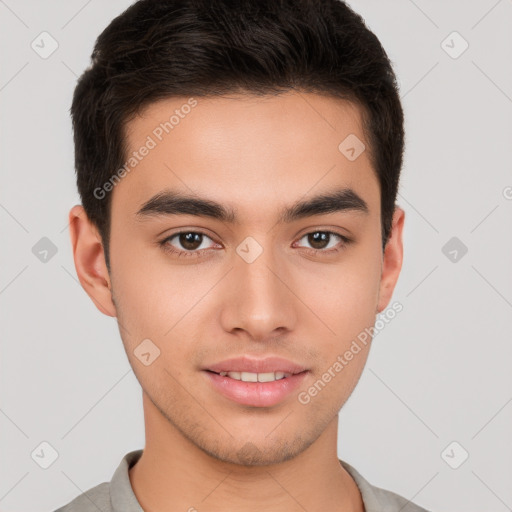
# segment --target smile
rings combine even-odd
[[[219,375],[224,376],[228,376],[229,378],[245,382],[270,382],[281,379],[289,377],[293,374],[280,371],[274,372],[261,373],[243,372],[238,372],[232,371],[230,372],[219,372]]]
[[[208,381],[215,391],[232,401],[243,405],[247,405],[255,407],[270,407],[278,404],[282,402],[288,397],[301,385],[309,371],[307,370],[295,374],[280,372],[255,373],[249,372],[222,372],[218,373],[207,370],[201,372],[207,377]]]

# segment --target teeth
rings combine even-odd
[[[227,376],[231,378],[236,380],[240,380],[246,382],[270,382],[282,379],[286,377],[290,377],[292,374],[279,371],[277,372],[260,373],[242,372],[219,372],[219,375],[223,376]]]
[[[276,378],[275,373],[271,372],[269,373],[263,373],[257,374],[257,378],[258,382],[270,382],[276,380]]]
[[[255,373],[245,372],[241,372],[240,375],[240,380],[244,381],[245,382],[257,382],[258,380],[258,375],[260,374]],[[230,376],[229,372],[227,376]],[[261,374],[259,375],[263,375],[265,374]]]

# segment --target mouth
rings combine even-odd
[[[282,371],[270,372],[263,372],[259,373],[251,372],[227,371],[215,372],[211,370],[205,370],[217,375],[244,382],[273,382],[279,380],[285,379],[303,372],[291,373]]]
[[[217,372],[210,370],[202,370],[213,389],[231,401],[240,404],[255,407],[271,407],[285,401],[301,384],[309,373],[309,369],[297,373],[283,372],[282,371],[259,373],[247,372],[223,371]]]

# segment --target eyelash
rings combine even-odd
[[[175,233],[159,242],[159,244],[164,251],[176,255],[179,257],[201,257],[203,252],[211,249],[204,249],[192,251],[178,250],[168,244],[169,241],[182,234],[199,234],[211,239],[206,233],[199,231],[192,231],[186,230]],[[333,231],[325,230],[316,230],[304,234],[299,239],[299,240],[310,234],[319,233],[325,233],[341,238],[341,244],[334,248],[328,250],[304,248],[308,253],[316,255],[320,253],[331,255],[339,252],[348,245],[352,243],[352,239]]]

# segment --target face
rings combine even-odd
[[[289,93],[271,97],[171,98],[153,104],[125,127],[130,154],[137,150],[137,163],[112,190],[110,258],[111,272],[108,276],[102,259],[95,268],[95,280],[80,279],[102,312],[117,316],[124,346],[137,379],[159,415],[196,446],[221,461],[249,464],[273,464],[295,457],[314,443],[334,420],[355,386],[366,362],[371,338],[348,358],[344,356],[388,304],[400,270],[403,211],[395,212],[392,237],[384,254],[382,249],[379,184],[372,166],[359,110],[349,103],[310,93]],[[243,356],[254,361],[279,356],[306,371],[273,383],[240,382],[207,370],[226,359]],[[88,225],[74,231],[75,261],[80,257],[80,236],[86,237]],[[342,143],[348,137],[358,154],[357,138],[367,146],[358,157]],[[171,128],[161,126],[177,111]]]

